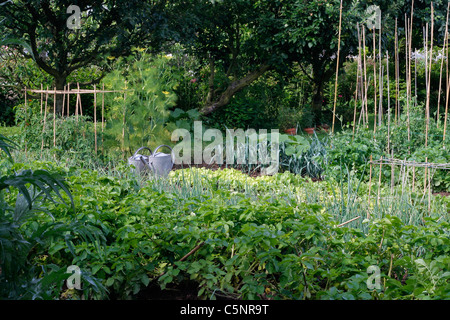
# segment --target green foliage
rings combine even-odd
[[[170,131],[164,126],[169,115],[169,109],[175,105],[176,97],[174,90],[177,85],[177,81],[174,77],[166,56],[151,57],[148,53],[140,53],[141,49],[136,49],[136,55],[127,61],[120,59],[116,62],[114,70],[104,78],[105,88],[124,91],[124,93],[111,96],[107,102],[109,107],[108,121],[105,134],[105,147],[115,150],[126,150],[130,153],[142,146],[155,147],[170,141]]]
[[[53,257],[48,260],[47,246],[55,241],[61,241],[69,246],[74,239],[79,237],[85,241],[94,238],[96,233],[82,222],[69,217],[74,213],[74,205],[72,196],[65,181],[60,175],[42,169],[34,170],[28,169],[13,173],[15,168],[7,169],[9,175],[0,175],[0,241],[1,245],[0,258],[0,298],[5,299],[52,299],[58,297],[64,281],[69,275],[63,265],[58,265]],[[68,220],[64,222],[55,221],[53,214],[48,210],[56,207],[67,214]],[[6,143],[4,137],[0,135],[1,149],[10,157],[9,149],[10,145]],[[96,283],[89,276],[85,274],[82,279]],[[100,287],[93,286],[94,290],[101,292]],[[71,201],[71,206],[67,206],[67,198]],[[60,202],[56,202],[55,198],[59,198]]]

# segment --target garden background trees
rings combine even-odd
[[[75,71],[85,67],[96,65],[103,67],[108,56],[116,57],[129,55],[133,46],[138,45],[149,45],[157,43],[166,23],[162,14],[164,1],[113,0],[107,1],[80,1],[66,0],[60,1],[42,0],[16,0],[3,3],[0,7],[0,15],[1,27],[5,30],[4,39],[19,39],[28,45],[29,50],[22,46],[22,54],[34,60],[39,68],[53,77],[56,90],[62,90],[66,84],[68,76]],[[81,11],[81,29],[68,29],[67,20],[73,12],[66,12],[70,5],[77,5]],[[62,98],[60,94],[57,98],[57,113],[61,113],[62,107]],[[91,83],[98,82],[104,73],[97,77],[90,80]]]

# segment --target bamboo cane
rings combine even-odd
[[[41,92],[40,111],[40,115],[42,115],[43,107],[43,92]],[[41,91],[43,91],[43,86],[41,83]]]
[[[437,122],[437,126],[439,129],[439,123],[440,103],[441,98],[442,82],[442,76],[443,68],[444,56],[444,52],[446,45],[447,40],[448,24],[449,12],[449,8],[450,2],[448,2],[446,20],[445,30],[444,41],[441,58],[440,72],[439,77],[439,88],[438,92],[439,92],[438,96],[437,111],[437,117],[436,115]]]
[[[102,155],[104,152],[104,148],[103,143],[104,139],[103,135],[104,127],[104,84],[102,84],[102,117],[101,115],[102,119],[102,124],[101,128],[102,134]]]
[[[430,53],[428,69],[429,74],[428,75],[427,97],[426,100],[426,121],[425,142],[425,148],[428,144],[428,133],[429,129],[430,109],[429,102],[430,98],[431,76],[432,61],[433,51],[433,44],[434,22],[434,11],[433,2],[431,2],[431,30],[430,49]]]
[[[70,101],[70,83],[68,83],[67,99],[67,117],[69,117],[70,113],[69,107]]]
[[[372,162],[373,158],[371,154],[370,158],[369,175],[369,187],[368,198],[368,202],[369,208],[367,212],[367,219],[371,218],[370,217],[369,209],[370,209],[371,192],[371,188],[372,184],[371,185],[372,175]]]
[[[381,45],[381,27],[380,25],[379,32],[379,81],[379,96],[380,94],[379,101],[378,120],[378,126],[381,126],[382,118],[382,113],[383,105],[382,107],[383,97],[383,73],[384,75],[383,68],[382,58]]]
[[[41,157],[42,155],[44,144],[44,136],[46,125],[47,106],[48,100],[48,87],[47,85],[46,99],[45,104],[44,115],[43,124],[42,135],[41,152]]]
[[[95,152],[97,155],[97,123],[96,110],[97,100],[96,85],[94,85],[94,128],[95,146]]]
[[[25,155],[27,155],[27,135],[26,135],[28,124],[28,115],[27,92],[27,88],[25,87],[24,97],[25,101]]]
[[[375,28],[373,28],[373,63],[374,83],[374,134],[375,136],[376,129],[377,123],[376,125],[377,113],[377,90],[376,67],[376,37]]]
[[[337,92],[338,73],[339,69],[339,65],[340,47],[341,30],[342,16],[342,4],[343,0],[341,0],[340,3],[340,11],[339,22],[338,41],[338,45],[337,58],[336,67],[335,84],[334,101],[333,114],[332,129],[332,133],[334,133],[335,121],[336,113],[335,115],[336,110]]]
[[[390,90],[389,71],[389,54],[387,50],[386,51],[386,57],[387,75],[386,73],[387,79],[387,93],[388,97],[387,98],[388,102],[387,106],[388,118],[388,138],[387,145],[388,143],[387,149],[389,154],[390,146],[390,128],[391,118],[390,99]]]
[[[377,205],[379,205],[379,202],[381,198],[380,199],[381,185],[381,180],[382,168],[382,164],[383,156],[380,157],[379,175],[378,187],[377,198]]]
[[[365,91],[364,98],[364,104],[366,120],[365,123],[367,130],[369,121],[368,116],[368,107],[367,94],[368,90],[367,77],[367,72],[366,53],[366,47],[365,32],[365,28],[364,25],[362,29],[363,35],[363,59],[364,85],[364,93]]]
[[[397,123],[397,119],[399,104],[399,76],[398,55],[398,43],[397,22],[397,17],[395,20],[395,47],[394,51],[395,69],[395,86],[396,90],[395,101],[395,123]]]
[[[53,146],[56,147],[56,86],[55,89],[54,97],[53,114]]]
[[[352,142],[354,139],[356,123],[356,115],[357,105],[358,95],[359,79],[360,63],[361,47],[360,36],[359,23],[357,23],[358,43],[358,50],[357,65],[356,80],[355,99],[354,108],[353,125],[353,129]]]

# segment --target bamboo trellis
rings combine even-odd
[[[98,144],[97,137],[97,94],[102,94],[101,121],[102,121],[101,128],[101,132],[103,133],[105,120],[104,111],[105,107],[104,104],[105,100],[104,95],[106,93],[119,93],[124,94],[124,90],[105,90],[103,85],[101,90],[97,89],[94,84],[94,89],[81,89],[78,82],[76,89],[70,89],[70,82],[63,90],[51,89],[47,88],[44,90],[41,83],[41,89],[32,89],[26,88],[23,90],[25,94],[25,108],[28,109],[27,100],[27,93],[36,93],[41,95],[40,102],[40,114],[43,115],[42,142],[41,140],[41,154],[44,147],[44,133],[46,129],[46,122],[48,107],[48,101],[49,95],[54,95],[53,108],[53,146],[56,147],[56,96],[62,94],[63,98],[62,115],[66,114],[68,117],[70,113],[69,107],[70,95],[76,94],[75,116],[78,121],[78,115],[83,115],[81,103],[81,94],[94,94],[94,121],[95,153],[97,153]],[[103,151],[103,142],[102,144],[102,153]],[[44,99],[45,101],[45,107],[44,104]],[[102,136],[102,142],[103,140],[103,135]]]

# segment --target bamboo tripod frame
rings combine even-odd
[[[28,113],[27,94],[30,93],[36,93],[40,94],[40,113],[43,118],[41,146],[41,155],[44,148],[44,136],[47,126],[48,101],[49,96],[53,94],[53,108],[51,111],[53,114],[53,147],[56,147],[56,141],[57,131],[56,120],[57,116],[56,111],[56,95],[63,95],[62,114],[68,117],[70,114],[70,95],[76,95],[76,102],[74,116],[78,122],[79,116],[83,116],[83,111],[81,103],[81,94],[94,94],[94,103],[93,107],[94,111],[94,143],[96,155],[98,151],[97,118],[97,94],[102,94],[101,105],[101,138],[103,143],[103,134],[105,126],[105,117],[104,113],[105,109],[105,93],[124,93],[124,91],[110,90],[105,90],[103,83],[102,90],[98,90],[95,84],[93,89],[81,89],[78,82],[75,89],[70,89],[70,82],[63,90],[51,89],[47,88],[44,90],[41,83],[41,89],[32,89],[26,88],[24,89],[25,103],[25,114],[27,118]],[[103,144],[102,142],[102,154],[103,152]]]

